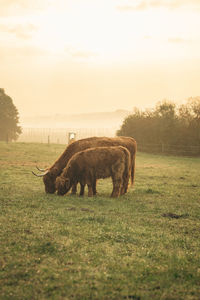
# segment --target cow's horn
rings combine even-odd
[[[42,169],[37,166],[36,167],[39,171],[44,172],[48,170],[48,168],[44,169]]]
[[[33,170],[32,172],[35,176],[39,177],[43,177],[45,175],[50,171],[48,170],[45,171],[45,172],[41,174],[36,174]]]

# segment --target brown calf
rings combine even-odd
[[[56,188],[59,195],[63,195],[67,193],[70,189],[73,184],[80,183],[81,187],[80,196],[84,194],[84,188],[86,184],[88,187],[88,196],[93,196],[93,188],[96,184],[96,180],[102,178],[106,178],[111,177],[113,182],[113,189],[111,197],[117,197],[127,192],[129,179],[131,171],[131,162],[130,153],[125,147],[121,146],[113,146],[109,147],[99,147],[87,149],[79,152],[74,155],[69,161],[67,165],[64,169],[62,173],[56,180]]]

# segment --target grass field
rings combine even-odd
[[[62,197],[45,194],[42,179],[34,177],[31,173],[37,163],[41,168],[51,165],[62,152],[66,146],[58,145],[15,143],[10,144],[0,143],[0,289],[0,299],[142,299],[200,299],[200,158],[162,156],[138,153],[136,160],[136,177],[134,189],[130,187],[127,194],[117,199],[109,198],[112,186],[110,179],[99,181],[97,186],[98,196],[92,198],[67,195]]]

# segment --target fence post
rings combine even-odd
[[[50,143],[50,136],[48,134],[48,146]]]

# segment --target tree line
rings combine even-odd
[[[134,109],[133,114],[129,115],[124,121],[121,127],[117,132],[117,136],[130,136],[135,138],[139,147],[146,144],[145,148],[151,152],[151,148],[150,145],[160,145],[155,152],[159,152],[162,148],[168,149],[185,147],[194,146],[199,147],[199,149],[196,154],[200,154],[200,101],[200,97],[190,97],[185,104],[179,105],[179,106],[167,99],[157,103],[155,107],[151,109],[141,110],[137,108]]]
[[[5,93],[4,89],[0,88],[0,141],[6,141],[8,142],[13,140],[17,140],[17,139],[19,135],[22,131],[20,126],[18,125],[19,121],[19,116],[18,111],[16,107],[13,103],[13,100]]]
[[[140,110],[135,107],[132,114],[125,118],[121,127],[117,132],[117,136],[130,136],[135,138],[138,144],[138,149],[150,152],[167,152],[167,149],[174,149],[181,154],[184,152],[179,150],[182,149],[196,147],[194,153],[200,155],[200,97],[190,97],[185,104],[178,105],[166,99],[157,103],[155,107],[151,109]],[[0,141],[9,141],[16,140],[22,131],[21,127],[19,125],[19,114],[17,109],[13,103],[13,100],[5,93],[4,89],[0,88]]]

